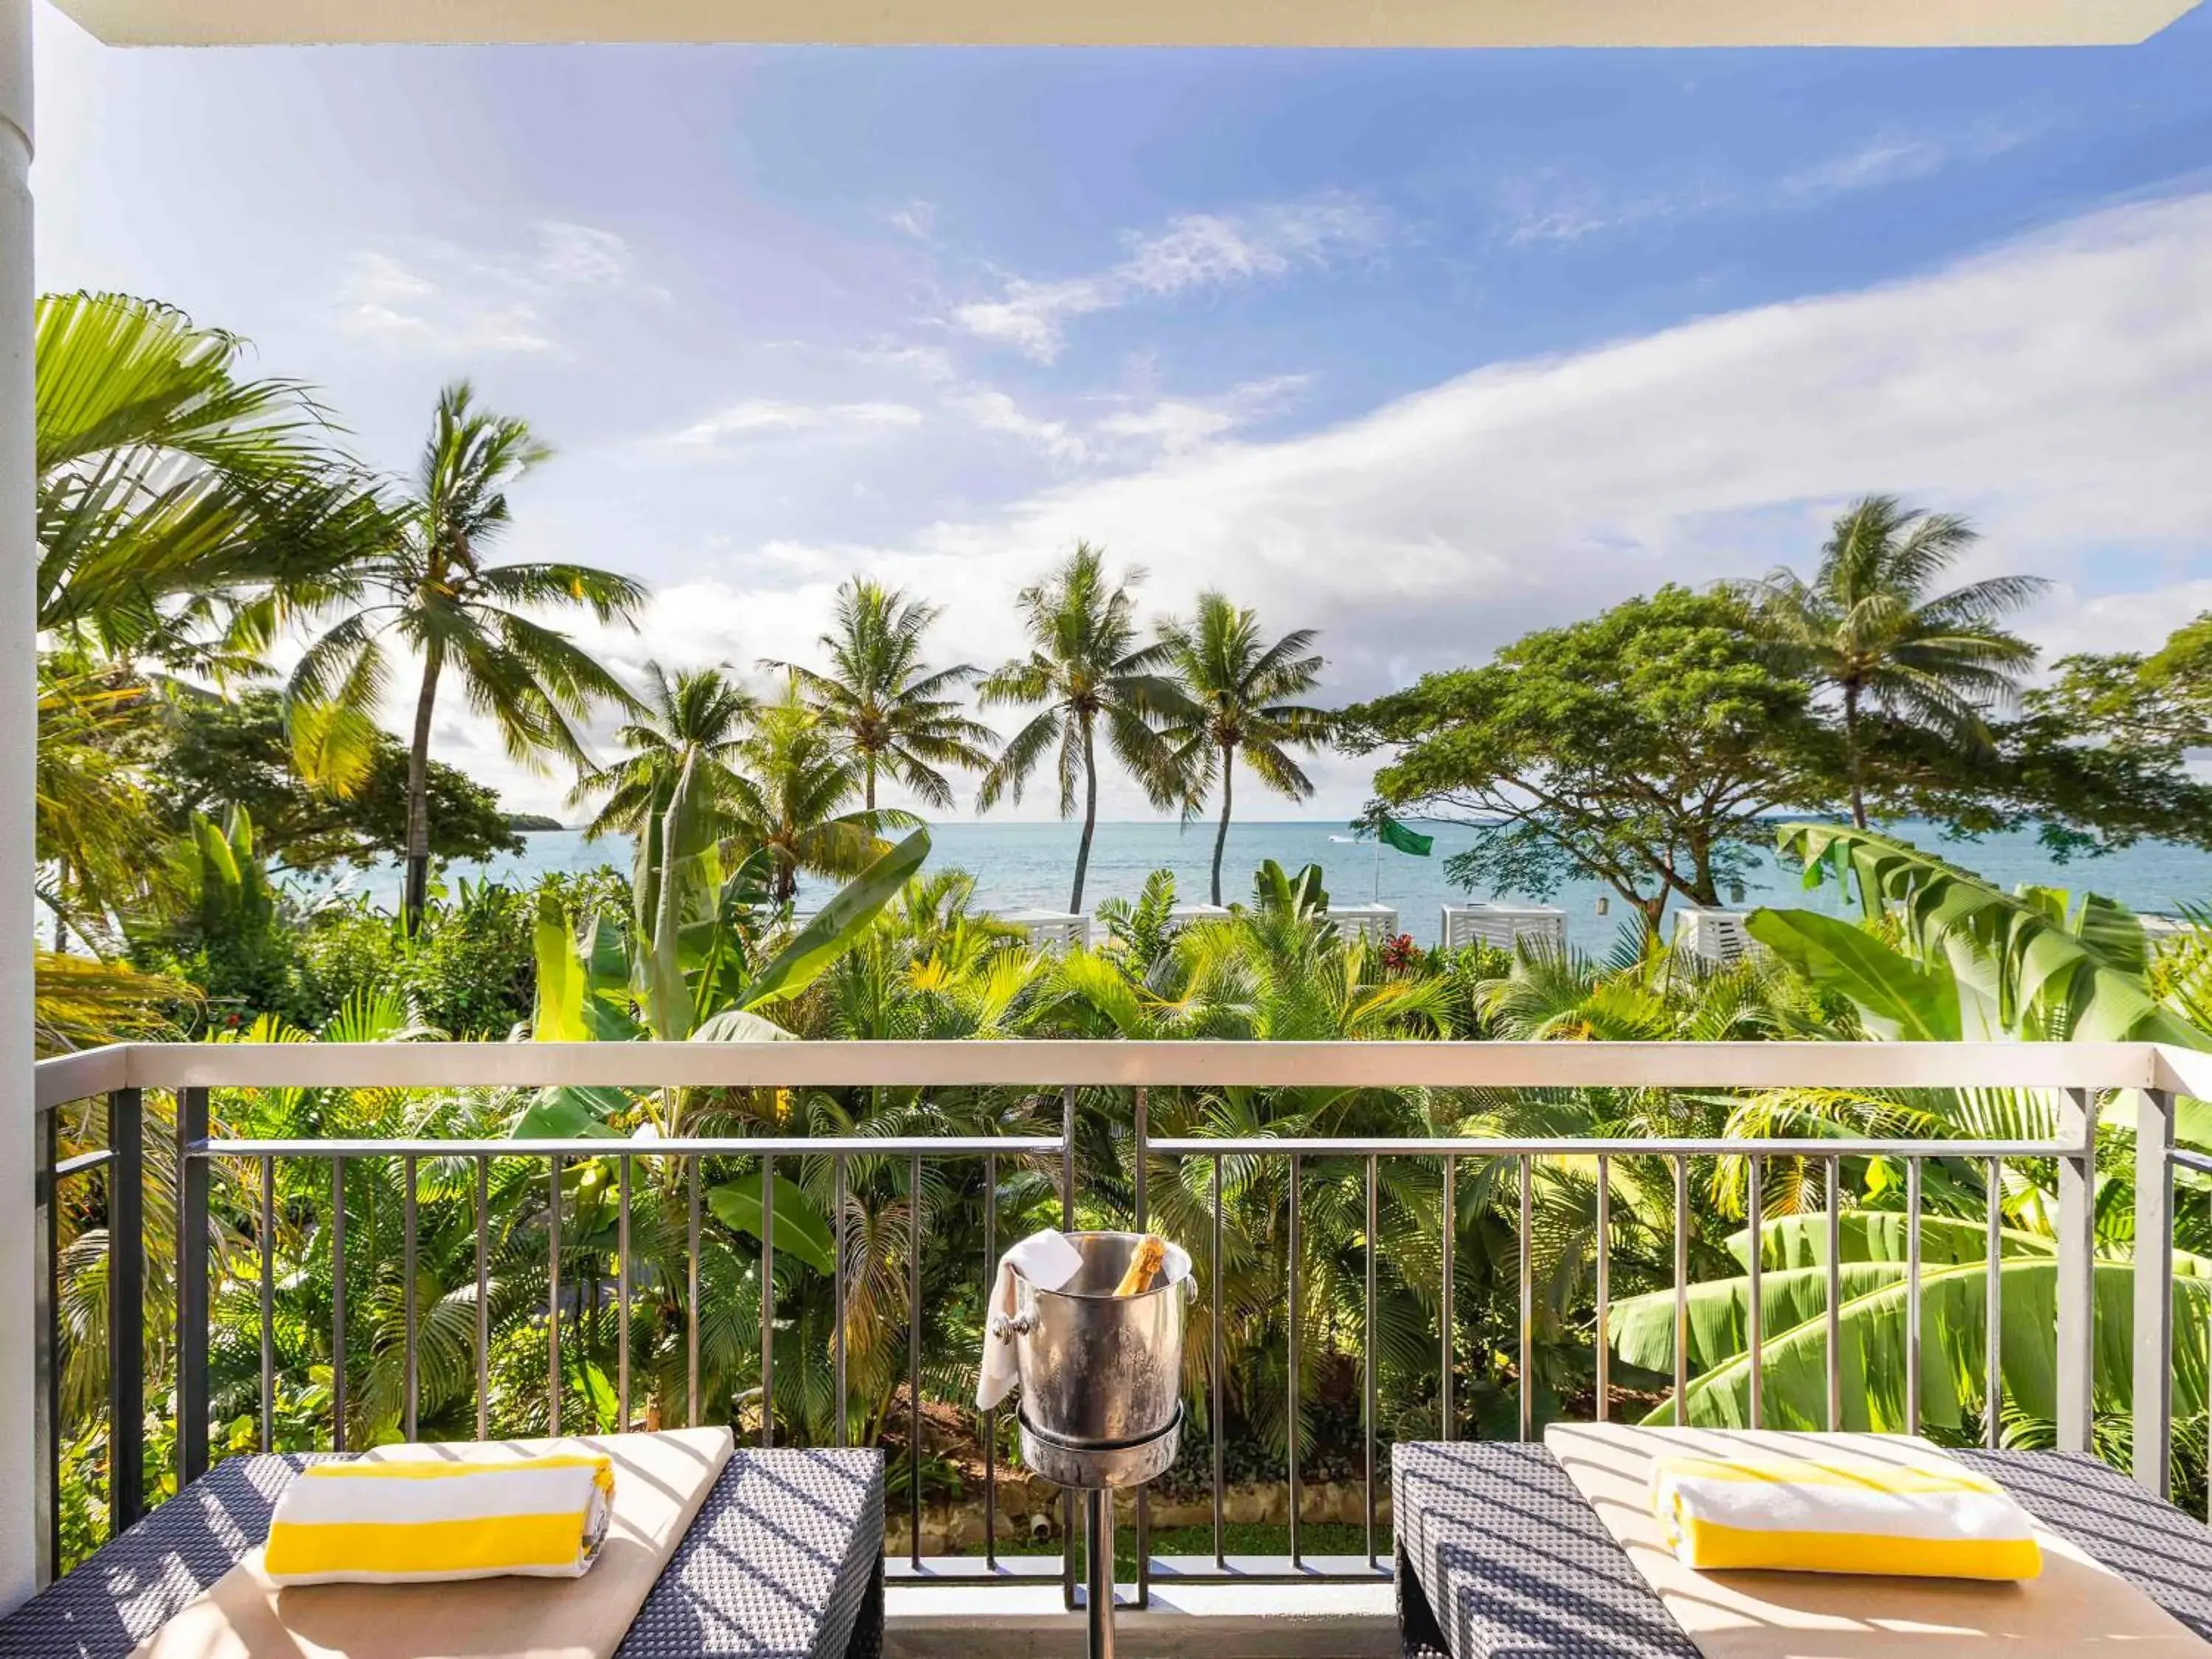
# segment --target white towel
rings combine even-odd
[[[995,1336],[990,1328],[992,1316],[1000,1313],[1012,1316],[1016,1311],[1016,1272],[1032,1284],[1048,1290],[1059,1290],[1076,1276],[1084,1264],[1081,1255],[1059,1231],[1043,1230],[1019,1242],[1002,1255],[986,1317],[976,1398],[979,1409],[989,1410],[1000,1404],[1012,1389],[1018,1376],[1015,1341]]]

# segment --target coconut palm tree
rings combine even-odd
[[[1139,644],[1132,591],[1144,574],[1133,567],[1118,581],[1109,580],[1101,550],[1079,541],[1072,555],[1046,580],[1022,589],[1017,601],[1032,648],[983,679],[978,691],[983,707],[1044,705],[1009,741],[982,777],[978,807],[987,811],[1008,795],[1018,804],[1030,774],[1056,747],[1060,817],[1074,816],[1079,783],[1083,790],[1083,823],[1068,908],[1079,912],[1097,817],[1098,726],[1103,720],[1109,747],[1159,808],[1179,803],[1188,793],[1173,774],[1171,755],[1156,725],[1188,711],[1188,699],[1166,671],[1169,648],[1161,641]]]
[[[258,654],[288,611],[327,595],[326,578],[385,543],[394,520],[365,473],[332,446],[333,431],[307,386],[291,380],[244,380],[237,372],[246,343],[234,335],[198,327],[175,308],[130,296],[80,293],[40,298],[36,317],[37,623],[46,640],[83,656],[223,676],[258,671]]]
[[[902,592],[857,576],[838,589],[834,629],[817,639],[833,665],[828,674],[770,659],[760,665],[793,676],[810,705],[838,730],[860,761],[864,805],[875,810],[879,770],[938,809],[951,808],[954,792],[938,767],[953,766],[980,772],[990,767],[991,730],[963,714],[949,695],[977,678],[981,671],[965,663],[932,671],[922,658],[924,637],[942,608],[908,599]]]
[[[580,607],[601,622],[631,621],[647,591],[631,579],[585,565],[536,562],[491,565],[483,556],[512,520],[506,486],[550,455],[522,420],[480,410],[465,380],[441,392],[402,532],[345,571],[337,594],[349,613],[308,648],[294,672],[289,692],[304,769],[340,787],[356,777],[362,734],[389,679],[388,646],[396,640],[421,659],[410,748],[404,915],[411,929],[427,902],[429,842],[428,765],[433,721],[441,686],[450,673],[474,711],[489,717],[514,759],[537,765],[549,750],[580,762],[583,743],[574,724],[601,701],[635,708],[629,691],[585,649],[532,614],[550,606]]]
[[[663,808],[687,764],[696,759],[696,778],[703,776],[710,811],[734,792],[743,740],[758,707],[757,700],[719,665],[678,671],[672,680],[659,663],[649,663],[643,711],[614,733],[623,752],[606,765],[584,769],[568,800],[574,806],[605,790],[606,798],[584,832],[588,840],[615,833],[639,834],[655,808]]]
[[[1941,592],[1932,591],[1941,576],[1978,537],[1963,517],[1912,510],[1891,495],[1873,495],[1856,501],[1838,519],[1810,582],[1785,568],[1735,589],[1750,603],[1753,624],[1797,673],[1840,695],[1851,811],[1855,827],[1866,829],[1864,717],[1879,711],[1928,729],[1948,742],[1986,748],[1990,739],[1983,716],[2016,696],[2020,676],[2035,661],[2036,647],[1999,627],[2000,619],[2034,598],[2047,584],[2033,576],[1997,576]]]
[[[1175,769],[1190,781],[1185,816],[1193,815],[1218,777],[1222,792],[1212,865],[1211,902],[1222,904],[1222,864],[1232,812],[1233,781],[1238,754],[1263,784],[1294,802],[1311,796],[1313,783],[1291,755],[1291,750],[1312,750],[1326,740],[1333,723],[1328,711],[1288,701],[1313,688],[1324,662],[1312,649],[1315,630],[1298,629],[1268,645],[1263,641],[1255,611],[1237,607],[1218,592],[1201,593],[1194,621],[1170,623],[1160,632],[1170,666],[1188,695],[1190,705],[1163,727]]]
[[[913,815],[892,809],[854,808],[861,787],[861,765],[832,726],[808,703],[796,679],[788,679],[778,700],[758,708],[750,729],[738,745],[726,810],[731,852],[741,856],[765,848],[774,861],[769,897],[779,906],[793,902],[800,872],[841,877],[857,875],[886,848],[878,830],[915,824]]]

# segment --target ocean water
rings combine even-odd
[[[1234,823],[1224,864],[1224,900],[1248,897],[1254,870],[1271,858],[1290,871],[1311,862],[1322,865],[1331,900],[1341,905],[1380,900],[1398,910],[1401,928],[1425,945],[1438,938],[1442,905],[1516,896],[1455,890],[1445,875],[1445,859],[1471,843],[1474,832],[1447,824],[1420,825],[1435,836],[1434,854],[1425,860],[1344,840],[1345,827],[1327,821]],[[2027,881],[2097,891],[2143,912],[2172,911],[2183,903],[2212,901],[2212,852],[2168,843],[2147,843],[2103,857],[2055,865],[2031,833],[1995,835],[1973,842],[1943,842],[1930,826],[1904,825],[1897,832],[2004,886]],[[932,826],[931,869],[959,868],[976,877],[978,903],[994,910],[1066,908],[1079,835],[1077,824],[956,821]],[[1172,869],[1182,902],[1206,900],[1213,827],[1154,821],[1099,823],[1085,886],[1085,909],[1108,897],[1134,897],[1152,869]],[[543,872],[630,867],[632,848],[620,837],[587,843],[576,830],[530,833],[523,854],[447,867],[447,880],[494,878],[524,884]],[[1610,892],[1600,883],[1575,881],[1544,900],[1564,908],[1571,944],[1593,952],[1609,949],[1627,915],[1617,896],[1603,915],[1598,902]],[[1838,912],[1844,908],[1832,887],[1816,894],[1803,892],[1795,869],[1777,859],[1765,860],[1746,886],[1742,902],[1798,904]],[[392,905],[400,890],[397,869],[386,866],[349,876],[341,884]],[[835,885],[811,878],[802,882],[800,908],[821,902]]]

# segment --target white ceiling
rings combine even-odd
[[[2192,8],[2197,0],[56,0],[60,9],[99,38],[115,45],[386,42],[750,41],[866,44],[1213,45],[1353,46],[2006,46],[2124,44],[2142,40]]]

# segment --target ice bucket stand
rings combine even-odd
[[[1043,1433],[1022,1416],[1018,1420],[1022,1456],[1028,1468],[1054,1484],[1082,1491],[1085,1501],[1086,1555],[1085,1595],[1088,1659],[1115,1659],[1115,1562],[1114,1500],[1116,1491],[1145,1486],[1173,1466],[1178,1449],[1182,1414],[1178,1406],[1176,1416],[1165,1430],[1140,1440],[1118,1446],[1073,1445]]]
[[[1018,1311],[994,1313],[989,1323],[991,1340],[1016,1342],[1022,1390],[1018,1424],[1022,1458],[1030,1470],[1054,1485],[1085,1493],[1087,1557],[1085,1580],[1089,1659],[1113,1659],[1115,1607],[1114,1494],[1149,1483],[1173,1466],[1183,1424],[1180,1386],[1183,1310],[1196,1294],[1187,1254],[1170,1245],[1167,1276],[1156,1286],[1127,1299],[1104,1293],[1120,1281],[1145,1235],[1093,1231],[1065,1235],[1084,1257],[1083,1269],[1066,1285],[1053,1291],[1024,1285]]]

